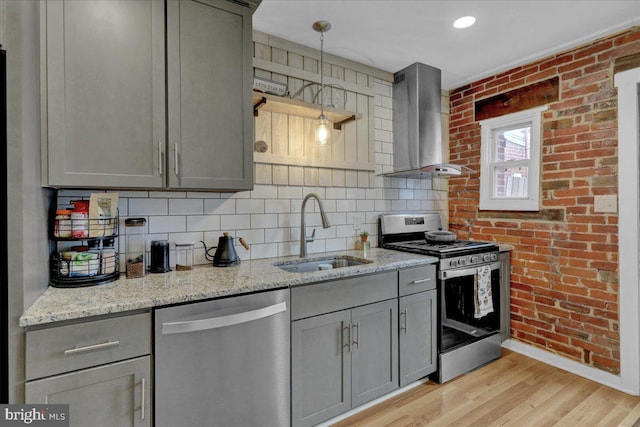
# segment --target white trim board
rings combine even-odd
[[[547,364],[593,381],[629,394],[636,395],[631,389],[625,388],[621,377],[586,365],[527,344],[512,339],[508,339],[502,343],[502,347]]]
[[[640,162],[640,153],[638,149],[640,142],[640,95],[640,67],[615,74],[615,86],[618,91],[618,181],[619,219],[618,245],[619,257],[619,311],[620,333],[620,370],[623,390],[629,390],[631,394],[640,395],[640,318],[639,314],[640,300],[639,286],[640,282],[639,264],[640,260],[640,211],[639,207],[640,197],[640,176],[639,172]]]

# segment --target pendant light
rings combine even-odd
[[[320,97],[321,113],[318,119],[318,123],[315,135],[317,145],[321,147],[328,147],[330,143],[330,124],[327,118],[324,114],[324,96],[323,63],[323,49],[324,33],[331,29],[331,24],[327,21],[317,21],[312,26],[314,30],[320,33],[320,41],[321,45],[320,54],[320,76],[321,80],[320,89],[321,96]]]

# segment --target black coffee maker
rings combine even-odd
[[[240,260],[235,249],[233,237],[230,237],[228,232],[224,232],[222,236],[219,237],[218,245],[215,247],[211,247],[207,248],[206,244],[202,241],[205,251],[205,255],[206,259],[213,262],[213,266],[220,267],[226,267],[238,265]],[[243,238],[239,238],[239,241],[245,249],[249,250],[249,245],[245,242]],[[215,255],[211,256],[209,250],[216,249]]]

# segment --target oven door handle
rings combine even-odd
[[[479,265],[463,269],[456,269],[440,271],[439,276],[440,280],[444,280],[458,277],[467,276],[475,274],[477,268],[488,264],[481,264]],[[489,265],[492,271],[500,268],[501,264],[500,262],[496,262]]]

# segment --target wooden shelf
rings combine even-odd
[[[279,113],[287,114],[314,119],[318,118],[321,110],[320,105],[301,101],[299,100],[281,97],[267,94],[254,92],[253,94],[254,116],[258,116],[260,110]],[[352,121],[362,119],[362,114],[358,113],[340,110],[329,107],[324,107],[324,113],[328,120],[333,123],[334,129],[340,130],[343,124]]]

